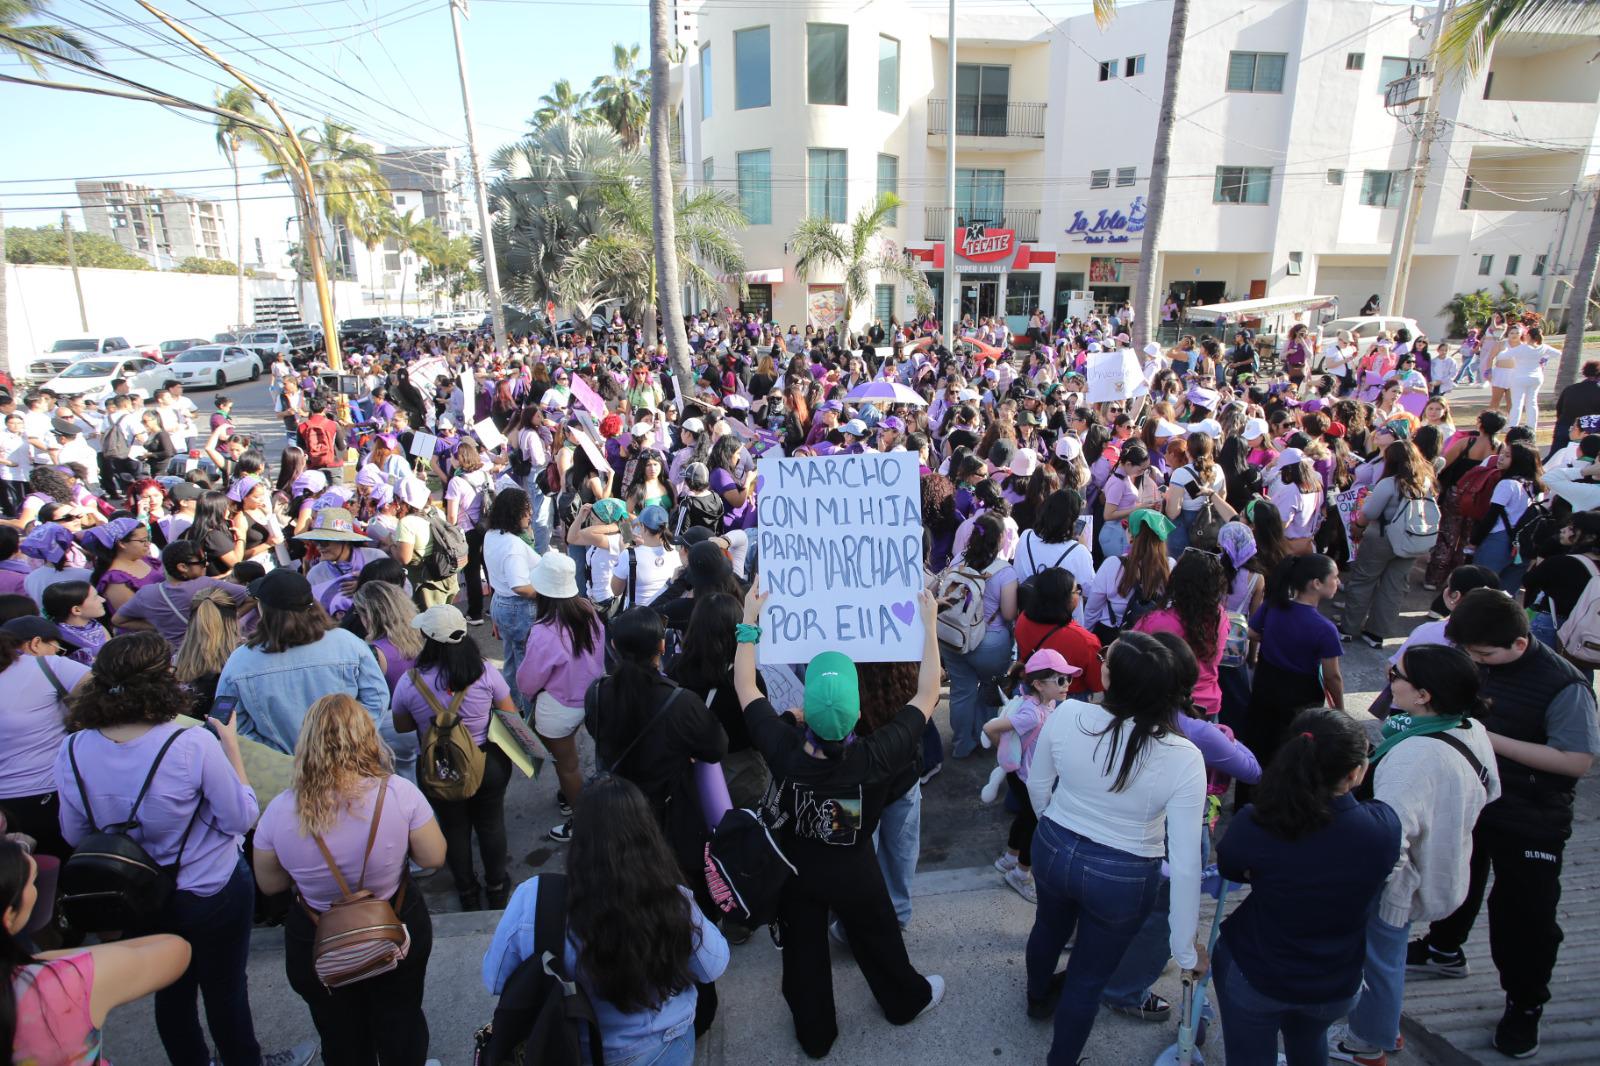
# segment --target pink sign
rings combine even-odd
[[[606,404],[602,397],[577,374],[572,374],[570,381],[571,393],[587,411],[596,418],[604,418],[607,413]]]
[[[1420,418],[1429,400],[1429,396],[1425,393],[1405,392],[1400,399],[1401,406],[1410,413]]]

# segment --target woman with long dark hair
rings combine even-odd
[[[28,940],[37,929],[36,914],[40,906],[37,860],[17,841],[0,838],[0,1053],[11,1063],[99,1063],[102,1027],[110,1011],[168,987],[190,967],[191,945],[180,936],[164,934],[127,938],[70,951],[35,955]],[[0,824],[0,830],[15,828]]]
[[[1198,677],[1193,689],[1193,702],[1212,718],[1220,712],[1222,700],[1218,671],[1229,633],[1229,619],[1222,602],[1227,591],[1222,563],[1217,555],[1191,547],[1181,552],[1169,578],[1166,604],[1142,616],[1133,627],[1139,631],[1153,634],[1163,632],[1175,634],[1187,644],[1197,663]]]
[[[518,968],[555,946],[535,943],[535,921],[540,891],[564,890],[567,936],[562,965],[591,996],[607,1063],[649,1063],[653,1066],[689,1066],[695,1055],[695,1034],[690,1027],[698,1009],[699,991],[724,974],[729,958],[728,944],[712,922],[703,916],[681,881],[671,851],[641,790],[625,778],[606,776],[585,790],[575,812],[575,832],[564,875],[543,874],[518,885],[481,965],[483,981],[490,994],[499,995]]]
[[[197,502],[193,521],[180,538],[198,544],[200,557],[206,563],[206,576],[219,577],[230,572],[233,566],[243,559],[243,551],[236,546],[230,524],[228,495],[218,491],[206,491]]]
[[[1393,809],[1383,802],[1358,803],[1354,791],[1366,776],[1368,741],[1361,724],[1341,710],[1317,707],[1300,712],[1289,725],[1289,737],[1262,775],[1253,803],[1240,809],[1216,847],[1219,870],[1227,880],[1249,884],[1252,890],[1223,925],[1213,964],[1228,1061],[1249,1064],[1274,1062],[1281,1035],[1288,1066],[1319,1066],[1328,1060],[1327,1032],[1331,1023],[1346,1013],[1360,988],[1368,917],[1401,852],[1401,821]]]
[[[1082,528],[1083,496],[1075,489],[1059,489],[1046,496],[1036,513],[1036,523],[1030,528],[1025,528],[1018,540],[1011,564],[1020,583],[1049,569],[1064,569],[1073,575],[1079,588],[1086,588],[1094,575],[1093,553],[1085,542],[1087,534]],[[1080,623],[1084,620],[1081,602],[1076,615]]]
[[[1471,532],[1471,542],[1477,546],[1474,562],[1497,573],[1503,590],[1514,597],[1519,596],[1527,563],[1520,552],[1516,536],[1518,525],[1529,510],[1543,499],[1546,489],[1542,476],[1542,466],[1536,450],[1528,443],[1516,442],[1501,445],[1497,461],[1501,475],[1492,492],[1488,513],[1476,523]]]
[[[1012,626],[1018,614],[1016,573],[1001,554],[1004,527],[1000,518],[986,512],[977,516],[955,572],[966,575],[980,586],[985,631],[980,643],[970,651],[946,650],[950,687],[951,754],[956,759],[966,758],[978,749],[980,727],[998,708],[980,706],[980,688],[1008,668],[1012,649]]]
[[[1471,533],[1471,524],[1460,515],[1457,484],[1466,473],[1496,455],[1500,447],[1499,435],[1507,425],[1504,417],[1492,410],[1479,412],[1474,429],[1458,434],[1447,442],[1442,456],[1444,467],[1438,477],[1441,513],[1439,535],[1424,572],[1423,587],[1433,592],[1442,586],[1450,573],[1465,561],[1465,549]]]
[[[1164,856],[1170,867],[1169,945],[1181,968],[1192,972],[1204,968],[1195,944],[1200,892],[1200,836],[1205,803],[1205,774],[1202,756],[1177,726],[1179,674],[1171,654],[1151,635],[1128,631],[1108,649],[1102,669],[1106,697],[1100,705],[1070,699],[1060,704],[1039,732],[1026,786],[1040,823],[1033,842],[1034,878],[1039,904],[1026,952],[1028,1014],[1035,1018],[1054,1018],[1054,1035],[1047,1061],[1052,1066],[1076,1063],[1092,1029],[1106,983],[1157,900]],[[1076,945],[1060,982],[1053,977],[1063,949],[1076,932]]]
[[[1396,440],[1385,449],[1383,475],[1363,501],[1352,521],[1353,529],[1364,530],[1353,565],[1345,583],[1344,609],[1339,624],[1342,639],[1349,641],[1356,632],[1369,647],[1380,648],[1387,637],[1398,635],[1400,607],[1409,589],[1409,576],[1417,556],[1397,554],[1388,530],[1393,524],[1406,522],[1402,513],[1410,501],[1430,501],[1437,511],[1437,484],[1432,467],[1409,440]]]
[[[728,750],[721,764],[734,807],[756,807],[771,777],[760,754],[753,746],[733,684],[733,662],[736,649],[735,630],[743,611],[740,600],[726,591],[702,595],[697,589],[679,654],[670,674],[673,679],[706,702],[728,736]]]

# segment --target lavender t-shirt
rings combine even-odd
[[[460,707],[460,715],[475,743],[482,745],[487,741],[490,709],[495,702],[509,697],[509,686],[501,672],[486,664],[482,675],[468,689]],[[435,716],[426,698],[413,683],[409,671],[395,685],[391,710],[395,713],[405,712],[411,717],[420,736],[425,734]],[[419,671],[422,680],[442,706],[448,707],[452,697],[442,673],[437,667]]]
[[[302,833],[295,807],[295,793],[289,790],[278,795],[269,805],[255,828],[254,849],[274,852],[306,903],[314,910],[324,910],[341,897],[337,884],[314,840]],[[397,892],[406,868],[410,832],[426,825],[434,818],[429,804],[416,786],[401,778],[390,775],[379,827],[367,865],[365,885],[378,898],[389,899]],[[322,836],[343,876],[354,891],[359,878],[376,795],[376,779],[363,782],[361,794],[339,814],[338,822]]]
[[[754,498],[747,498],[745,502],[737,508],[727,505],[723,515],[722,522],[724,529],[748,529],[756,527],[757,516]],[[726,471],[719,468],[710,473],[710,488],[721,497],[726,491],[741,489],[744,485]]]
[[[0,798],[31,796],[55,791],[57,787],[53,769],[61,740],[65,735],[65,707],[39,664],[45,662],[64,688],[70,691],[90,671],[88,666],[58,656],[36,657],[22,653],[12,665],[0,673],[0,689],[7,697],[0,701],[0,738],[5,754],[0,761]]]

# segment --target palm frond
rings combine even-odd
[[[1437,68],[1458,78],[1471,76],[1481,69],[1497,39],[1511,32],[1566,34],[1594,33],[1600,30],[1600,10],[1589,0],[1462,0],[1448,14],[1434,52]]]

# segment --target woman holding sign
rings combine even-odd
[[[913,701],[865,738],[855,736],[860,713],[860,690],[856,664],[838,651],[821,652],[807,666],[804,705],[780,716],[758,688],[755,648],[761,637],[759,618],[767,596],[754,588],[745,600],[744,621],[737,628],[734,682],[751,738],[770,766],[775,783],[769,791],[787,820],[777,835],[779,844],[797,872],[784,888],[778,914],[783,946],[783,994],[791,1010],[797,1039],[807,1054],[818,1059],[828,1053],[838,1035],[829,954],[828,915],[835,912],[868,985],[891,1024],[906,1024],[938,1005],[945,989],[942,977],[920,975],[910,962],[898,921],[870,841],[882,814],[890,781],[913,761],[920,737],[938,702],[941,669],[934,597],[925,591],[918,596],[925,644]]]

